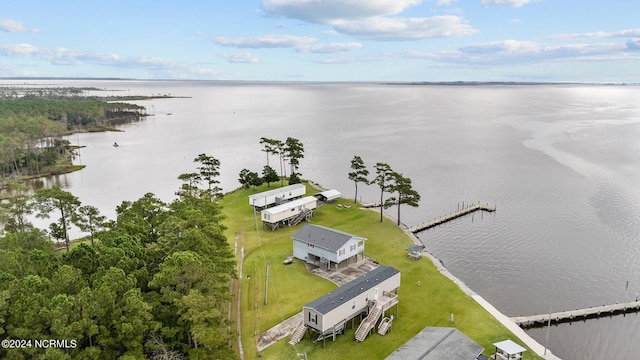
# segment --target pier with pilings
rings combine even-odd
[[[465,207],[464,202],[462,208],[456,211],[424,223],[420,224],[409,229],[414,234],[428,229],[445,223],[455,219],[477,211],[496,212],[496,206],[491,206],[487,204],[482,204],[479,202],[466,205]]]
[[[620,314],[636,312],[640,311],[640,301],[633,301],[618,304],[606,305],[588,308],[565,311],[538,315],[513,317],[510,319],[523,328],[541,327],[551,323],[555,324],[571,322],[595,318],[606,317]]]

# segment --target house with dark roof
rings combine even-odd
[[[305,224],[303,227],[292,235],[293,243],[293,256],[303,261],[316,264],[328,270],[335,269],[347,264],[359,261],[358,256],[364,257],[364,243],[366,238],[318,225]]]
[[[416,335],[388,356],[385,360],[439,360],[443,359],[454,360],[479,360],[487,357],[482,356],[483,347],[455,328],[439,327],[426,327]]]
[[[356,332],[356,340],[361,341],[374,329],[376,324],[385,311],[398,304],[397,291],[400,286],[400,273],[397,269],[387,266],[381,266],[368,273],[307,304],[303,307],[304,325],[324,338],[328,336],[334,336],[343,332],[345,324],[349,321],[362,314],[368,315],[360,322],[360,326]]]

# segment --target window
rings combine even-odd
[[[355,309],[356,300],[355,302],[355,299],[352,303],[352,310]]]

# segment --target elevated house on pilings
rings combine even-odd
[[[312,217],[317,206],[317,199],[313,196],[308,196],[306,197],[290,201],[280,205],[265,209],[261,211],[261,219],[264,227],[275,231],[278,227],[287,225],[292,226],[296,225],[303,221],[309,221],[311,217]]]
[[[338,288],[332,292],[313,301],[303,307],[304,322],[299,326],[304,327],[306,331],[317,334],[316,342],[328,338],[335,339],[338,334],[344,333],[345,326],[351,323],[352,329],[355,323],[355,319],[359,317],[359,326],[356,332],[356,341],[363,341],[375,328],[380,319],[384,317],[385,312],[395,306],[397,318],[398,300],[397,291],[400,286],[400,273],[395,267],[382,266]]]
[[[306,187],[302,184],[294,184],[291,185],[271,190],[255,194],[249,196],[249,204],[257,208],[264,208],[285,203],[286,202],[299,198],[306,194]]]
[[[291,236],[293,240],[293,257],[315,265],[327,270],[336,270],[340,268],[364,259],[364,245],[366,238],[318,225],[305,224],[303,227]]]

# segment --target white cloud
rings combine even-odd
[[[350,51],[362,47],[360,43],[355,42],[339,43],[317,43],[318,39],[313,37],[307,37],[287,35],[270,34],[268,35],[253,37],[237,38],[217,37],[212,40],[219,45],[241,48],[289,48],[302,53],[333,53]]]
[[[180,63],[170,59],[145,56],[122,57],[113,53],[87,52],[64,48],[41,48],[28,44],[9,44],[0,46],[0,56],[15,57],[28,57],[55,65],[67,66],[72,65],[92,65],[105,66],[113,68],[138,69],[155,73],[155,77],[166,78],[201,78],[202,76],[211,77],[218,75],[216,70],[205,68],[194,68],[190,64]],[[42,74],[19,68],[0,68],[0,71],[9,72],[17,76],[42,76]],[[122,70],[117,70],[119,74]]]
[[[322,64],[331,64],[329,65],[338,64],[362,63],[363,59],[355,58],[324,58],[326,59],[322,59],[314,61],[315,63]]]
[[[40,49],[32,45],[28,44],[10,44],[6,45],[0,45],[0,55],[8,56],[23,55],[30,55],[39,53]]]
[[[217,71],[213,69],[207,68],[195,68],[197,69],[192,69],[191,68],[190,73],[197,75],[214,76],[218,76],[220,73]]]
[[[413,40],[430,38],[469,35],[479,32],[463,20],[463,18],[456,16],[435,16],[428,18],[391,18],[377,17],[355,22],[335,22],[334,28],[341,33],[365,39],[386,40]]]
[[[318,44],[314,44],[302,46],[296,49],[296,51],[306,53],[333,53],[346,52],[354,50],[362,47],[362,44],[355,42],[350,42],[346,43],[336,43]]]
[[[534,0],[482,0],[482,5],[487,6],[494,6],[509,5],[515,7],[520,7],[529,3],[533,1]]]
[[[507,40],[475,44],[460,48],[458,51],[432,54],[427,58],[439,62],[462,63],[473,65],[518,64],[532,63],[570,59],[585,59],[598,56],[605,56],[619,54],[627,50],[628,45],[617,43],[585,44],[547,45],[529,41]]]
[[[578,33],[566,34],[554,35],[549,37],[550,39],[563,40],[568,40],[586,38],[596,39],[609,38],[631,38],[640,37],[640,29],[628,29],[615,32],[602,32],[602,31],[586,33]]]
[[[539,45],[534,42],[527,41],[505,40],[503,41],[489,42],[470,45],[459,49],[461,53],[470,54],[489,54],[509,52],[513,53],[518,52],[527,52],[539,50]]]
[[[312,37],[307,37],[288,35],[272,34],[268,35],[253,37],[237,38],[217,37],[212,40],[219,45],[224,46],[229,46],[241,48],[293,48],[301,46],[305,44],[317,41],[317,39]]]
[[[478,32],[460,16],[440,16],[417,18],[409,18],[396,16],[412,6],[420,4],[424,0],[263,0],[262,6],[268,14],[275,16],[282,16],[301,20],[312,23],[332,26],[335,32],[363,39],[378,40],[416,40],[430,38],[468,35]],[[458,0],[438,0],[438,5],[449,5]]]
[[[238,52],[234,53],[223,53],[218,55],[219,58],[226,60],[231,63],[258,63],[259,59],[251,54],[250,52]]]
[[[634,38],[636,39],[632,39],[626,42],[626,49],[629,51],[640,51],[640,38]]]
[[[29,29],[21,23],[14,20],[4,18],[0,18],[0,29],[1,31],[10,32],[23,32],[34,31],[36,30],[31,30]]]
[[[325,24],[336,20],[357,19],[362,19],[375,16],[379,16],[392,15],[400,13],[409,7],[420,4],[424,0],[263,0],[262,6],[268,14],[275,16],[281,16],[298,19],[313,23],[320,23]]]

